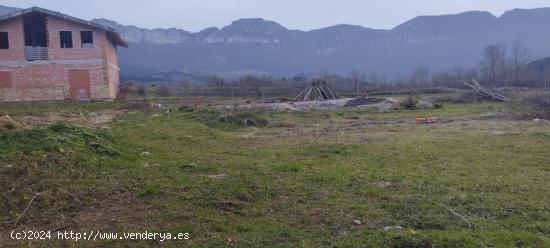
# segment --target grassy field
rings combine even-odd
[[[0,113],[10,115],[15,121],[36,120],[60,111],[68,117],[65,123],[44,123],[40,126],[6,127],[0,130],[0,246],[110,246],[229,247],[550,247],[550,123],[485,117],[489,113],[506,111],[507,105],[499,103],[447,104],[441,109],[395,111],[384,113],[363,111],[245,112],[221,112],[184,100],[170,102],[174,106],[184,106],[167,115],[163,111],[146,108],[146,104],[131,102],[33,105],[8,105],[0,107]],[[51,241],[17,242],[10,239],[9,233],[13,230],[58,230],[124,232],[189,232],[190,240],[161,242],[157,241]],[[72,123],[71,118],[84,117],[115,112],[115,118],[96,127],[81,121]],[[416,116],[439,116],[445,119],[444,123],[421,125],[413,123]]]

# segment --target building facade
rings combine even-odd
[[[117,50],[118,46],[127,47],[127,45],[114,29],[59,13],[40,8],[35,7],[15,12],[0,17],[0,102],[74,100],[82,101],[87,100],[105,100],[114,99],[118,96],[120,82]]]

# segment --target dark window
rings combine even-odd
[[[34,12],[24,15],[23,20],[24,41],[25,45],[25,56],[27,61],[35,61],[48,60],[48,50],[49,44],[47,26],[46,15],[38,12]]]
[[[25,46],[32,47],[48,47],[48,36],[46,16],[40,13],[31,13],[24,16],[24,26]]]
[[[70,31],[60,31],[60,44],[61,48],[73,48],[72,36],[72,32]]]
[[[81,47],[84,48],[92,48],[93,46],[93,35],[92,31],[81,31]]]
[[[8,33],[6,32],[0,32],[0,49],[9,49],[9,44]]]

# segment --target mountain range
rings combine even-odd
[[[236,76],[244,74],[270,74],[275,76],[314,75],[325,72],[341,74],[349,74],[353,69],[366,73],[374,72],[392,77],[408,75],[417,65],[422,64],[429,66],[433,72],[459,65],[466,67],[476,66],[480,60],[483,48],[490,44],[501,43],[509,46],[518,41],[528,48],[532,59],[536,59],[550,56],[550,28],[545,27],[550,21],[550,7],[537,9],[516,9],[508,11],[498,17],[488,12],[474,11],[451,15],[429,16],[420,16],[388,30],[367,28],[360,26],[343,24],[310,31],[290,30],[275,22],[258,18],[252,19],[240,19],[223,28],[211,27],[195,33],[175,28],[165,29],[146,29],[133,26],[126,26],[107,19],[95,19],[91,21],[116,28],[130,45],[130,49],[119,49],[121,73],[124,78],[155,78],[171,80],[198,80],[211,73],[229,76]],[[13,9],[0,8],[0,15]]]

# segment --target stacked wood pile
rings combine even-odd
[[[296,101],[322,101],[335,100],[340,98],[336,91],[331,88],[325,81],[320,80],[316,80],[311,83],[311,85],[307,87],[301,92],[300,92],[296,98]]]
[[[470,81],[462,81],[463,84],[471,88],[480,94],[490,99],[498,101],[506,102],[510,102],[512,100],[511,99],[507,97],[502,95],[488,90],[477,82],[477,80],[473,79]]]

